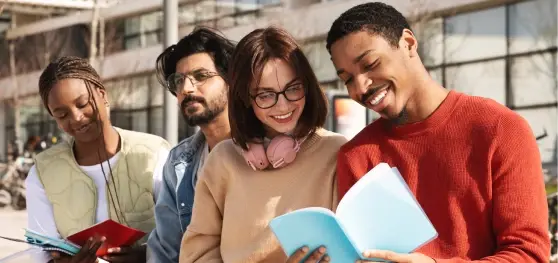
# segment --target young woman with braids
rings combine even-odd
[[[28,224],[29,229],[51,236],[64,238],[107,219],[113,220],[148,233],[155,227],[154,212],[154,203],[161,180],[161,171],[168,154],[170,146],[164,139],[153,135],[125,130],[113,127],[110,121],[108,95],[97,73],[85,59],[74,57],[62,57],[48,65],[40,77],[39,90],[44,106],[62,130],[72,137],[68,143],[60,143],[36,156],[35,162],[26,181],[27,190]],[[103,237],[94,237],[73,257],[43,253],[39,254],[36,262],[96,262],[95,252],[102,245]],[[103,258],[110,262],[146,262],[145,237],[132,247],[109,249],[110,254]]]

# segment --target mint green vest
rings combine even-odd
[[[121,223],[148,233],[155,227],[153,189],[153,173],[158,159],[158,152],[162,149],[170,149],[168,142],[158,136],[115,128],[120,135],[121,145],[118,160],[112,168],[112,176],[106,189],[106,198],[109,209],[109,217],[113,220],[118,222],[117,212],[122,222]],[[35,163],[38,176],[44,187],[47,197],[52,205],[56,226],[60,235],[64,238],[91,226],[95,224],[97,204],[97,188],[92,179],[82,171],[75,160],[71,141],[70,143],[60,143],[36,156]],[[104,171],[109,179],[111,171]],[[148,235],[137,243],[144,243]],[[109,188],[112,193],[112,200],[109,194]],[[115,194],[116,189],[118,196],[118,201]]]

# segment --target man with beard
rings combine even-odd
[[[191,218],[197,174],[203,165],[208,153],[221,141],[230,137],[230,130],[227,109],[227,98],[228,82],[226,78],[229,61],[234,49],[233,43],[211,29],[201,27],[196,29],[176,44],[169,47],[157,58],[157,74],[160,81],[176,97],[183,116],[190,126],[200,126],[200,131],[181,142],[171,150],[163,171],[163,181],[155,209],[156,223],[156,228],[150,235],[148,244],[156,263],[178,262],[181,240]]]

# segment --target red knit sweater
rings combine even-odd
[[[548,232],[548,213],[539,151],[533,133],[525,120],[509,109],[491,100],[475,97],[452,91],[434,113],[422,122],[399,126],[391,126],[385,118],[376,121],[365,128],[340,150],[337,170],[339,193],[342,197],[358,179],[382,161],[397,167],[438,232],[439,237],[416,251],[434,258],[438,263],[460,262],[509,262],[526,263],[530,262],[549,263],[550,243]]]

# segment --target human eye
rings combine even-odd
[[[199,82],[200,82],[204,81],[213,76],[210,72],[204,71],[200,72],[197,72],[193,74],[194,79]]]
[[[256,97],[261,100],[267,100],[274,99],[275,95],[275,93],[271,92],[263,92],[258,94],[257,93]]]

